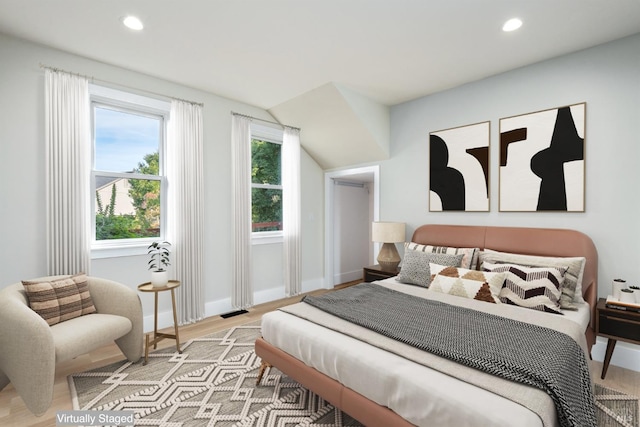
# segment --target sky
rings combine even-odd
[[[99,107],[94,110],[95,130],[95,170],[115,172],[130,172],[142,162],[145,155],[158,151],[161,127],[161,121],[157,119]]]

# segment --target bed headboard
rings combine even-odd
[[[412,241],[417,243],[441,246],[460,247],[477,247],[481,249],[487,248],[499,251],[535,255],[570,257],[581,256],[585,257],[586,261],[582,284],[583,296],[591,308],[591,330],[595,327],[595,309],[597,301],[597,250],[591,238],[585,234],[576,230],[562,229],[487,226],[449,225],[427,224],[417,228],[413,234]],[[596,341],[594,332],[592,336],[586,335],[590,346]]]

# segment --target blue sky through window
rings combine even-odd
[[[95,131],[95,170],[115,172],[130,172],[137,168],[139,163],[143,163],[144,156],[158,151],[160,138],[161,126],[160,119],[97,107],[94,111]]]

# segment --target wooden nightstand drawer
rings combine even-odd
[[[374,265],[376,266],[371,266],[363,268],[363,276],[364,282],[371,282],[379,280],[383,280],[390,277],[396,276],[399,272],[399,270],[394,272],[382,270],[379,265]]]
[[[370,282],[378,280],[383,280],[393,276],[391,276],[387,274],[382,274],[375,272],[367,271],[365,274],[365,282]]]
[[[625,313],[615,314],[610,314],[610,311],[606,312],[600,311],[598,321],[598,333],[603,335],[614,336],[618,339],[640,342],[640,322],[637,318],[633,318]]]
[[[605,298],[599,298],[596,308],[596,334],[607,337],[608,339],[601,377],[604,380],[617,340],[620,340],[636,344],[640,344],[640,313],[635,311],[621,310],[611,307],[607,307]]]

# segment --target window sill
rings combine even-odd
[[[91,259],[97,259],[132,256],[147,255],[149,242],[130,244],[122,245],[124,244],[116,245],[96,245],[91,248]]]
[[[252,233],[252,237],[251,241],[252,245],[272,244],[276,244],[283,243],[284,237],[282,231],[276,231],[274,232],[266,232]]]

